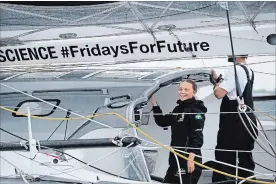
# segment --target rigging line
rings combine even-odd
[[[250,125],[256,138],[253,140],[256,140],[263,144],[264,145],[265,145],[261,139],[259,137],[255,131],[253,127],[254,126],[258,131],[258,128],[254,123],[250,117],[248,116],[246,112],[242,112],[245,114],[246,118]],[[275,156],[276,159],[276,153],[275,149],[272,145],[270,141],[268,139],[268,137],[267,137],[265,132],[261,124],[258,120],[258,118],[254,115],[256,114],[252,113],[255,117],[258,124],[259,123],[261,127],[261,128],[263,131],[265,135],[261,134],[263,133],[261,131],[260,133],[265,139],[269,145],[273,152]],[[249,106],[247,107],[251,110],[252,110]],[[242,116],[239,117],[242,118]],[[241,120],[244,121],[244,120],[245,119]]]
[[[157,62],[169,61],[182,60],[184,59],[185,60],[191,61],[189,56],[189,60],[187,57],[177,57],[179,58],[175,58],[157,59],[157,58],[149,60],[135,60],[123,61],[119,61],[115,63],[108,63],[96,65],[96,66],[100,68],[102,66],[110,66],[115,65],[113,66],[124,64],[136,63],[140,63]],[[204,67],[192,67],[194,68],[178,67],[171,68],[165,67],[156,67],[152,69],[163,69],[161,70],[169,69],[167,70],[175,69],[190,70],[201,69],[220,68],[228,68],[231,66],[229,65],[214,65],[216,66]],[[13,71],[15,69],[12,67],[17,67],[17,69],[25,71],[26,70],[28,70],[29,69],[25,67],[27,66],[21,66],[5,67],[1,67],[0,65],[0,71],[2,70],[3,72],[3,68],[5,69],[4,72],[9,69]],[[71,64],[66,64],[68,65],[61,65],[63,66],[58,65],[47,68],[47,70],[41,68],[41,69],[35,71],[46,71],[56,69],[60,69],[59,67],[65,67],[75,66]],[[270,60],[266,61],[256,62],[251,63],[247,63],[247,65],[254,65],[268,63],[272,63],[276,62],[276,60]],[[225,60],[225,56],[218,56],[214,57],[201,57],[197,59],[208,59],[206,60],[224,58]],[[95,66],[93,64],[95,63],[88,63],[87,65],[83,66],[77,66],[80,67],[91,67]],[[146,68],[136,67],[132,67],[132,69],[144,69]],[[73,68],[66,68],[66,70],[72,69],[70,70],[76,70]]]
[[[47,27],[42,28],[34,30],[24,33],[11,37],[12,38],[19,38],[23,36],[25,36],[36,33],[37,32],[45,31],[46,30],[58,27],[63,25],[68,26],[68,24],[67,23],[69,22],[65,22],[64,24],[58,25],[54,25]],[[107,12],[117,10],[115,9],[119,8],[125,4],[122,4],[115,7],[110,8],[112,9],[108,9],[102,12],[91,15],[90,16],[89,18],[99,15],[103,14]],[[74,20],[75,23],[77,23],[82,20]],[[97,23],[99,21],[98,19]]]
[[[276,151],[273,145],[272,144],[269,140],[267,135],[263,127],[263,126],[258,118],[258,117],[255,116],[257,121],[257,124],[258,122],[261,128],[264,133],[264,136],[260,131],[261,134],[265,139],[276,156]],[[253,124],[256,128],[256,126],[253,122],[248,116],[245,112],[245,114],[248,120],[250,120],[251,124],[252,125]],[[252,129],[254,130],[253,127]],[[258,128],[257,129],[258,131]]]
[[[255,140],[258,141],[263,144],[264,147],[261,148],[267,148],[266,145],[257,135],[252,125],[253,124],[256,128],[256,126],[253,122],[247,115],[246,112],[245,114],[252,129],[254,133],[256,138]],[[270,141],[268,140],[266,135],[264,136],[261,132],[260,130],[260,133],[265,139],[272,150],[272,151],[274,154],[275,155],[273,156],[276,160],[276,154],[275,149],[272,145]],[[269,153],[272,157],[272,153],[268,151],[267,150],[269,149],[266,149],[267,153],[269,152]],[[262,129],[264,133],[265,135],[265,131]],[[261,126],[262,128],[262,125]]]
[[[266,5],[267,1],[265,1],[260,7],[256,13],[252,16],[251,21],[254,21],[257,16],[261,11],[264,7]]]
[[[237,150],[231,150],[219,149],[215,149],[216,151],[228,151],[237,152],[235,151],[242,152],[247,152],[258,153],[256,152],[258,151],[253,151]],[[198,148],[184,147],[179,147],[171,146],[174,150],[178,150],[178,148],[183,149],[196,149],[207,150],[207,149]],[[275,171],[264,166],[256,162],[253,162],[257,165],[258,165],[263,168],[269,171],[276,172],[276,171]],[[154,148],[158,149],[162,147],[158,146],[160,147],[148,147],[138,146],[141,147],[143,149],[156,149]],[[262,153],[266,153],[266,150],[265,152],[263,151],[259,151],[258,154],[259,152]],[[213,161],[219,163],[219,161],[214,160],[210,159]],[[210,158],[205,157],[201,157],[201,158],[208,159]],[[211,150],[213,151],[214,149],[208,149]],[[164,146],[168,146],[170,145],[166,145]],[[235,167],[237,166],[232,165]],[[151,141],[150,143],[152,143]]]
[[[259,110],[255,108],[255,112],[256,111],[264,115],[265,116],[270,118],[276,121],[276,118],[271,116],[268,114],[264,112],[260,111]]]
[[[39,179],[39,181],[51,182],[55,182],[61,184],[59,183],[72,184],[76,184],[76,182],[64,181],[55,180],[51,180],[47,179],[48,180],[44,179]]]
[[[237,4],[243,12],[244,15],[247,21],[252,27],[257,34],[258,34],[258,32],[256,28],[256,26],[253,20],[252,21],[248,14],[248,11],[242,2],[237,2],[239,1],[236,2]]]
[[[172,60],[172,61],[184,59],[186,59],[189,57],[179,57],[181,58],[176,58],[158,59],[152,59],[151,61],[145,60],[137,60],[123,61],[119,61],[114,64],[115,63],[107,63],[99,65],[95,65],[98,66],[108,66],[124,64],[137,63],[142,63],[155,62],[159,62],[168,61],[168,62]],[[180,68],[182,67],[177,67],[177,69],[189,70],[190,69],[211,69],[215,67],[218,68],[228,68],[231,66],[229,65],[217,65],[219,66],[202,67],[186,68],[187,67]],[[276,62],[276,60],[271,60],[269,61],[268,61],[249,63],[246,65],[254,65],[267,63],[271,63]],[[213,58],[218,59],[217,57],[213,57],[211,58],[203,58],[206,59],[211,59]],[[224,58],[226,57],[222,57],[220,58]],[[91,67],[93,66],[92,64]],[[199,59],[201,59],[200,57]],[[162,69],[161,67],[160,69]],[[189,58],[190,60],[190,57]]]
[[[239,113],[237,112],[208,112],[204,113],[169,113],[173,115],[186,114],[221,114],[230,113],[228,114],[235,113]],[[256,108],[254,109],[256,110],[251,112],[258,113],[265,115],[264,116],[270,117],[269,116],[269,115],[264,113],[271,113],[276,112],[276,110],[265,111],[261,111]],[[73,111],[77,113],[89,114],[98,115],[102,113],[99,113],[87,112],[81,111]],[[140,115],[140,113],[119,113],[117,114],[126,115]],[[1,108],[2,107],[7,108],[3,110],[9,109],[8,108],[17,108],[16,106],[1,106],[0,104],[0,110]],[[162,115],[162,113],[154,113],[148,112],[150,113],[143,113],[143,115],[151,115],[149,114],[158,115]],[[33,110],[39,109],[47,111],[47,110],[51,110],[53,109],[41,108],[29,108]],[[55,112],[65,112],[62,110],[55,110]],[[13,111],[10,109],[11,111],[8,112],[18,113],[15,111]],[[271,119],[276,120],[275,118],[270,116]],[[62,120],[67,120],[64,118],[62,118]],[[69,117],[68,120],[70,119]]]
[[[89,120],[87,121],[86,119],[86,121],[81,123],[82,124],[79,124],[78,128],[66,139],[69,140],[70,139],[82,129],[86,126],[90,124],[92,122]],[[103,106],[98,106],[100,107],[96,107],[98,108],[93,112],[92,117],[88,118],[90,119],[94,119],[95,113]]]
[[[154,34],[150,28],[149,30],[149,28],[140,18],[140,14],[137,8],[135,7],[137,6],[133,6],[131,2],[127,1],[129,2],[127,2],[129,7],[131,10],[133,14],[140,23],[144,29],[145,30],[150,34],[151,34],[151,36],[155,39],[153,40],[157,40]]]
[[[161,16],[163,16],[171,6],[174,2],[175,1],[171,1],[163,11],[156,21],[154,22],[150,28],[152,30],[160,20],[161,18]]]
[[[99,161],[106,158],[111,155],[115,153],[124,149],[127,149],[133,145],[133,143],[131,143],[124,148],[114,149],[116,150],[112,151],[105,155],[93,161],[87,163],[85,164],[87,165],[76,168],[74,168],[66,170],[64,171],[67,172],[71,172],[82,169],[86,167],[90,167],[93,163],[94,164]]]
[[[0,130],[5,132],[17,138],[21,139],[25,141],[29,141],[28,140],[23,138],[8,131],[0,127]]]
[[[53,118],[43,117],[32,115],[30,116],[33,118],[45,120],[74,120],[89,119],[88,121],[81,125],[82,126],[86,126],[86,125],[91,122],[89,121],[94,119],[92,118],[99,117],[107,115],[114,115],[110,113],[103,113],[105,114],[97,113],[94,115],[95,114],[91,115],[82,117],[62,118]],[[239,112],[225,112],[221,113],[171,113],[172,115],[187,114],[236,114]],[[0,110],[1,109],[18,114],[18,115],[27,116],[29,115],[22,113],[6,108],[2,106],[0,106]],[[263,111],[266,112],[276,112],[275,110],[273,111]],[[161,115],[163,114],[155,113],[155,115]],[[143,114],[146,115],[148,114]],[[134,112],[133,114],[135,114]],[[121,113],[120,115],[122,115]],[[273,118],[272,116],[271,118]],[[79,127],[81,128],[83,127]]]
[[[81,119],[79,118],[84,119],[82,118],[87,119],[90,121],[87,122],[91,123],[89,122],[92,121],[98,122],[92,119],[91,118],[91,117],[103,116],[107,115],[111,115],[115,116],[111,113],[104,113],[106,114],[101,114],[93,116],[90,116],[90,119],[89,118],[89,116],[85,117],[71,118],[66,118],[71,120],[74,119]],[[35,117],[40,119],[42,119],[40,118],[45,119],[45,117],[43,118],[44,117],[35,116],[31,115],[30,117]],[[134,136],[128,133],[124,132],[126,135],[132,136]],[[10,110],[6,108],[7,111],[13,112],[13,111],[14,110]],[[19,113],[14,111],[15,113],[20,114],[24,115],[23,114],[25,113]],[[66,119],[64,118],[57,118],[60,120]],[[113,127],[106,125],[108,129],[109,127],[113,128]],[[2,106],[0,106],[1,109],[4,109]],[[122,131],[118,131],[118,133],[120,132]],[[30,95],[31,97],[33,96],[31,95]],[[52,104],[50,103],[49,103],[50,105]],[[70,135],[69,139],[71,137]],[[27,114],[26,116],[28,116]],[[48,119],[47,117],[46,119]]]
[[[35,162],[39,164],[44,164],[38,161],[34,160],[33,160],[30,158],[24,155],[19,153],[20,152],[11,151],[18,155],[23,157],[27,159]],[[78,177],[72,174],[64,173],[65,174],[69,176],[73,177],[81,181],[89,182],[91,181],[86,181],[81,178]],[[45,166],[49,168],[50,168],[59,172],[63,172],[60,170],[55,168],[48,165]],[[46,174],[45,176],[47,176]]]
[[[147,137],[155,141],[164,148],[167,149],[168,149],[170,148],[168,148],[157,141],[153,138],[151,137],[147,134],[137,127],[134,126],[123,117],[119,115],[118,116],[120,117],[134,128],[142,133]],[[215,172],[220,172],[224,174],[226,173],[222,172],[209,167],[196,162],[193,162],[196,164],[204,168],[210,169],[214,171]],[[170,149],[171,153],[172,152],[174,152],[174,154],[176,154],[182,158],[184,158],[186,161],[187,159],[186,157],[175,152],[173,151],[175,150]],[[235,176],[227,173],[225,174],[229,175],[231,177],[237,177]],[[257,183],[263,183],[263,182],[256,180],[254,181]],[[243,179],[245,178],[239,177],[237,178],[241,178]],[[114,114],[116,114],[115,112]],[[55,150],[54,148],[53,150]],[[64,154],[66,154],[65,152]],[[83,162],[82,160],[81,162]],[[59,150],[58,151],[59,153]]]
[[[241,115],[240,113],[238,114],[244,126],[249,134],[254,141],[255,139],[256,141],[256,142],[259,146],[271,156],[275,158],[276,158],[276,155],[274,155],[267,150],[259,143],[258,138],[257,141],[256,139],[252,134],[248,128],[245,122],[244,121],[244,120]]]
[[[270,169],[260,164],[255,162],[256,165],[258,165],[263,168],[270,171],[275,172],[276,172],[276,171]],[[107,155],[103,156],[102,158],[100,158],[92,163],[90,162],[91,163],[86,163],[87,166],[89,166],[97,161],[99,161],[99,160],[104,158],[108,156],[109,155]],[[80,169],[85,167],[86,166],[82,167],[69,171],[66,171],[63,173],[68,172],[66,173],[70,172]],[[210,159],[206,157],[205,157],[197,156],[203,158]],[[174,150],[180,151],[182,150],[175,149]],[[120,149],[119,149],[114,152],[114,153],[119,150],[122,150]],[[221,162],[218,161],[214,161],[219,163]],[[237,167],[235,166],[233,165],[233,167]],[[220,163],[224,164],[223,162]],[[254,171],[257,173],[259,172]],[[62,152],[63,154],[65,153],[63,152]],[[51,149],[53,148],[48,148]],[[213,161],[212,158],[211,160]],[[51,175],[46,175],[49,176]],[[180,148],[182,148],[181,146]],[[195,149],[197,149],[196,147]],[[110,154],[112,154],[111,152]],[[56,175],[55,173],[54,175]],[[148,150],[148,147],[147,148]]]
[[[75,22],[79,22],[85,20],[89,18],[92,18],[96,16],[101,15],[105,13],[107,13],[116,9],[120,7],[125,6],[126,2],[120,2],[118,6],[112,7],[103,11],[102,11],[98,13],[93,14],[86,16],[83,17],[72,21]]]
[[[161,18],[165,17],[169,17],[183,14],[190,13],[194,11],[200,10],[211,7],[217,4],[216,2],[215,4],[213,4],[205,6],[191,10],[189,10],[173,14],[165,15],[161,16]],[[102,25],[107,25],[114,24],[112,25],[116,24],[129,23],[138,22],[138,20],[132,20],[128,21],[124,21],[118,22],[109,23],[93,24],[88,24],[92,26],[95,25],[95,26]],[[153,16],[155,17],[144,18],[139,19],[141,20],[150,20],[154,19],[159,18],[159,16]],[[40,25],[34,25],[30,24],[27,26],[42,26]],[[74,26],[74,24],[67,24],[67,26]],[[1,9],[1,5],[0,7]],[[18,25],[17,23],[16,25]],[[24,25],[26,25],[25,23]],[[85,25],[87,25],[86,23]]]
[[[262,72],[254,70],[252,70],[256,73],[258,73],[270,75],[276,75],[275,73]]]
[[[174,36],[178,41],[182,43],[181,41],[175,33],[170,29],[167,31]],[[185,52],[186,50],[187,49],[189,53],[190,53],[192,57],[196,57],[196,55],[192,52],[190,47],[186,48],[184,47]]]
[[[196,157],[204,159],[207,159],[211,161],[215,162],[219,164],[225,165],[233,168],[239,169],[244,171],[256,173],[262,175],[267,175],[263,173],[262,173],[252,170],[248,169],[238,166],[234,165],[219,161],[215,160],[212,159],[207,157],[203,157],[199,155],[197,155],[195,154]],[[182,150],[174,149],[175,151],[186,154],[190,154],[187,152]]]
[[[255,178],[259,175],[257,174],[252,176],[246,177],[249,178]],[[241,180],[238,184],[241,184],[247,181],[244,180]]]
[[[0,153],[0,158],[7,162],[8,163],[19,171],[21,171],[21,169],[20,169],[15,165],[13,164],[2,156],[1,155]]]
[[[63,19],[49,16],[41,15],[29,12],[18,10],[6,7],[7,6],[1,5],[0,4],[0,9],[4,9],[5,10],[14,12],[24,14],[33,16],[37,17],[44,18],[52,20],[67,22],[73,22],[71,21],[70,21]]]
[[[48,141],[56,131],[62,124],[64,121],[63,119],[61,122],[50,135],[47,139]],[[67,121],[68,121],[68,120],[67,119]]]
[[[262,165],[256,162],[254,162],[255,164],[269,171],[276,173],[276,170],[273,170]]]
[[[66,120],[66,126],[64,136],[64,140],[66,140],[66,136],[68,124],[68,120]]]
[[[252,150],[254,151],[238,150],[234,150],[220,149],[208,148],[210,149],[206,148],[198,148],[188,147],[172,146],[164,144],[164,146],[170,147],[174,149],[191,149],[200,150],[200,149],[204,151],[213,151],[217,150],[215,151],[231,152],[235,152],[237,151],[243,153],[251,153],[249,152],[256,153],[267,153],[264,151],[256,151]],[[156,147],[150,146],[139,146],[141,145],[137,146],[143,149],[159,149],[163,147],[157,146]],[[159,145],[155,143],[150,141],[144,140],[140,138],[138,138],[144,142],[151,143],[149,144]]]
[[[200,35],[205,35],[217,37],[221,37],[224,38],[229,36],[223,35],[218,35],[209,33],[205,33],[192,31],[185,30],[185,28],[181,29],[183,28],[176,28],[175,31],[180,30],[178,31],[183,31],[187,33],[192,33]],[[266,40],[255,39],[251,38],[243,38],[234,36],[231,38],[242,40],[246,40],[258,42],[266,43]]]
[[[83,166],[75,168],[67,169],[63,170],[62,173],[58,173],[50,174],[49,176],[59,175],[59,174],[72,172],[75,171],[80,170],[86,167],[90,167],[97,162],[105,158],[106,158],[111,155],[117,152],[122,150],[124,148],[120,148],[118,149],[114,149],[116,150],[112,151],[105,155],[93,161],[87,163]],[[129,144],[126,148],[130,147],[131,145],[132,147],[132,143],[130,146]]]
[[[139,128],[137,127],[126,119],[126,118],[114,112],[111,114],[113,114],[119,117],[123,120],[128,124],[134,128],[139,132],[151,140],[158,144],[163,148],[175,154],[185,160],[189,160],[190,159],[176,152],[171,148],[165,146],[161,143],[149,135]],[[266,182],[258,180],[247,179],[243,177],[237,176],[221,171],[208,166],[207,166],[195,161],[193,161],[195,164],[201,167],[212,171],[223,175],[228,176],[232,178],[236,178],[253,182],[257,183],[261,183],[272,184],[271,182]]]
[[[137,5],[149,7],[154,8],[161,9],[165,9],[166,7],[155,5],[145,3],[133,2],[133,4],[137,4]],[[192,12],[190,13],[193,13],[202,15],[206,15],[210,17],[221,17],[220,15],[216,14],[212,14],[199,11],[195,10]],[[183,12],[188,11],[187,9],[173,8],[169,8],[169,10],[174,11]],[[231,19],[240,20],[238,21],[243,21],[243,19],[234,17],[231,17]],[[219,3],[217,2],[216,2],[212,5],[216,5]],[[210,9],[209,12],[211,11]],[[211,3],[213,3],[212,1]]]
[[[59,109],[63,110],[67,112],[69,110],[64,108],[63,108],[59,106],[58,106],[46,101],[34,96],[24,92],[12,87],[2,83],[0,83],[0,85],[4,86],[11,89],[21,93],[25,95],[35,99],[43,102],[47,104],[55,107]],[[114,128],[112,127],[99,122],[92,119],[92,120],[83,116],[73,112],[72,110],[71,113],[75,115],[80,117],[85,118],[94,122],[107,128]]]
[[[116,11],[117,11],[117,10],[119,7],[117,7],[112,10],[106,15],[96,21],[96,23],[97,23],[103,20],[108,17],[113,13]],[[125,6],[126,2],[123,2],[125,3],[119,6],[122,7],[120,6]]]
[[[139,151],[134,157],[133,159],[129,161],[129,164],[116,176],[120,177],[123,173],[124,172],[128,169],[131,164],[137,157],[140,153]]]
[[[49,147],[41,146],[41,147],[50,149],[60,153],[66,155],[79,162],[83,164],[87,165],[87,163],[70,154],[67,153],[59,150],[58,149],[54,149]],[[90,167],[106,174],[108,174],[112,176],[117,176],[117,175],[101,169],[94,166],[89,165],[89,167]],[[119,178],[125,179],[128,179],[129,181],[129,178],[123,177],[123,176]]]
[[[269,144],[271,148],[275,155],[276,155],[276,151],[274,147],[272,145],[268,139],[268,136],[267,136],[265,131],[258,117],[253,113],[254,117],[255,116],[257,123],[259,123],[262,130],[263,130],[264,134],[264,135],[261,133],[265,138]],[[256,126],[248,116],[245,112],[245,114],[248,120],[250,120],[254,126]],[[247,107],[252,111],[253,111],[249,106]]]
[[[83,164],[87,165],[89,164],[85,162],[72,155],[60,150],[44,146],[40,146],[43,148],[49,149],[60,153],[66,155],[79,162]],[[117,175],[103,170],[98,168],[94,166],[89,165],[89,167],[90,167],[97,170],[102,172],[113,176],[117,176]],[[5,130],[1,128],[2,131],[5,131],[10,134],[14,136],[23,140],[27,141],[27,140],[19,136],[13,134],[8,131]],[[127,179],[129,178],[123,177],[120,178]],[[13,143],[11,144],[15,144],[17,143]],[[10,143],[9,141],[8,143]]]
[[[228,180],[224,181],[221,181],[217,182],[207,183],[205,184],[229,184],[227,183],[232,184],[232,182],[236,182],[238,180]]]

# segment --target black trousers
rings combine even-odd
[[[249,170],[253,170],[253,172],[255,168],[255,164],[251,152],[239,152],[238,155],[238,162],[239,162],[238,166]],[[215,159],[218,161],[227,163],[236,166],[236,152],[222,151],[215,151]],[[235,178],[230,177],[214,172],[213,171],[212,182],[229,181],[227,184],[235,184]],[[216,163],[216,167],[215,169],[234,175],[236,175],[236,168],[235,168],[218,163]],[[254,175],[254,173],[238,169],[238,176],[246,178],[250,176]],[[223,149],[221,148],[215,147],[217,148],[215,149]],[[250,182],[244,182],[247,183],[252,183]],[[254,179],[256,178],[251,178]]]
[[[190,173],[186,172],[186,168],[179,168],[181,169],[181,173],[182,183],[185,184],[197,184],[200,178],[202,171],[200,167],[195,166],[195,169],[193,173]],[[163,183],[175,183],[180,184],[179,169],[176,167],[169,166],[165,177]]]

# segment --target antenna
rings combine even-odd
[[[234,65],[235,79],[235,83],[236,87],[237,97],[239,97],[238,101],[239,100],[241,99],[241,95],[242,95],[240,86],[238,78],[236,69],[235,56],[234,52],[233,43],[231,29],[230,21],[229,17],[229,13],[228,2],[219,2],[219,5],[226,10],[226,12],[228,24],[229,33],[231,46],[232,56]]]

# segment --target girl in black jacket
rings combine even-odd
[[[154,97],[155,96],[151,97],[150,101],[153,105],[154,118],[157,125],[162,127],[166,127],[171,126],[171,147],[190,147],[189,149],[183,148],[175,148],[186,152],[190,154],[179,153],[192,160],[202,163],[202,159],[198,157],[195,157],[195,154],[201,156],[201,148],[203,144],[203,129],[204,125],[205,117],[204,113],[207,113],[207,109],[202,101],[196,100],[194,96],[197,91],[197,86],[195,82],[191,80],[184,80],[179,84],[178,91],[179,100],[177,101],[177,105],[178,104],[170,114],[162,115],[162,109],[158,106]],[[180,168],[180,172],[183,184],[197,184],[198,181],[201,175],[201,168],[195,165],[193,161],[187,161],[177,156],[179,162]],[[169,160],[169,167],[165,176],[164,183],[180,183],[179,171],[174,153],[170,153]],[[184,114],[186,113],[194,113],[192,114]],[[191,149],[196,148],[198,149]]]

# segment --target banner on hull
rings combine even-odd
[[[95,38],[85,38],[62,40],[58,40],[34,42],[29,42],[23,45],[0,47],[0,66],[17,65],[55,64],[88,62],[91,63],[105,63],[138,60],[154,60],[158,59],[163,60],[175,58],[212,57],[226,56],[231,54],[230,42],[228,34],[228,29],[221,29],[219,30],[207,30],[195,32],[174,31],[178,39],[167,32],[160,32],[155,34],[157,41],[147,34],[143,34],[123,36],[118,36]],[[275,34],[275,25],[263,25],[258,28],[258,33],[255,32],[252,27],[234,27],[232,31],[235,54],[262,55],[275,55],[275,46],[268,43],[267,39],[271,34]]]

